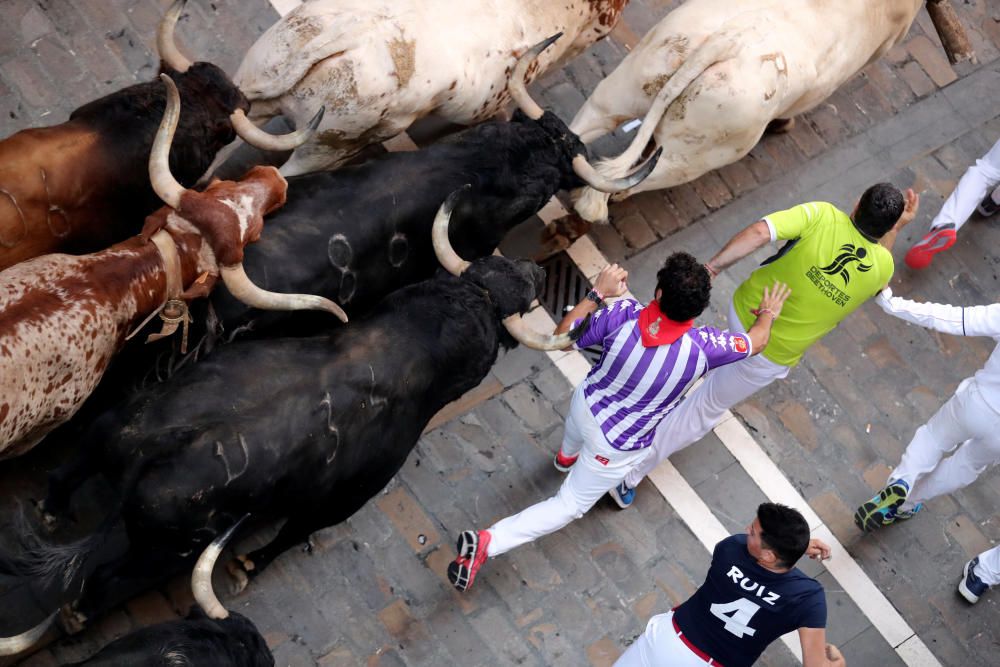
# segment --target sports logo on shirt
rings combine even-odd
[[[748,351],[747,341],[743,337],[731,336],[730,339],[730,347],[732,351],[737,353],[744,354]]]
[[[828,265],[819,269],[824,273],[831,276],[839,274],[843,279],[845,288],[849,283],[850,279],[848,268],[852,263],[857,262],[856,268],[858,272],[866,272],[873,268],[873,264],[866,264],[862,262],[868,254],[865,248],[857,247],[849,243],[841,246],[839,255]]]
[[[605,466],[609,465],[610,459],[601,455],[595,455],[595,459],[600,463]]]

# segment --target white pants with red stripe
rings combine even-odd
[[[674,453],[699,440],[718,424],[727,410],[736,405],[777,379],[786,377],[791,368],[771,361],[759,355],[708,371],[700,385],[695,388],[657,425],[652,446],[653,454],[625,478],[625,484],[634,489],[661,462]],[[744,329],[731,304],[729,318],[729,331],[745,333]]]
[[[965,172],[955,189],[945,202],[937,216],[931,221],[931,229],[951,222],[958,229],[962,227],[985,197],[991,191],[996,202],[1000,197],[1000,193],[994,190],[1000,182],[1000,141],[997,141],[989,151]]]
[[[906,448],[899,464],[890,474],[889,479],[903,479],[910,485],[910,491],[902,509],[909,510],[917,503],[959,490],[972,483],[987,469],[1000,461],[1000,415],[983,398],[978,384],[974,378],[968,378],[961,383],[955,393],[923,426],[919,427]]]
[[[580,455],[556,495],[502,520],[488,529],[492,537],[487,550],[490,558],[560,529],[575,519],[582,517],[603,495],[620,483],[627,473],[649,455],[649,448],[625,452],[610,445],[592,414],[584,396],[582,382],[575,391],[566,423],[562,451],[565,456]]]
[[[979,562],[976,566],[974,572],[985,584],[992,586],[997,586],[1000,582],[1000,544],[984,552],[979,555]]]
[[[653,616],[648,623],[646,629],[615,663],[613,667],[704,667],[712,664],[694,653],[681,639],[672,622],[673,611]]]

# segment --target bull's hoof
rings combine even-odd
[[[765,130],[766,134],[783,134],[789,132],[794,128],[797,119],[793,118],[783,119],[774,119],[769,122]]]
[[[60,610],[59,615],[61,626],[67,634],[76,634],[83,630],[86,625],[88,620],[87,616],[76,609],[71,603],[63,606]]]
[[[246,556],[240,555],[227,563],[227,569],[232,578],[230,585],[230,594],[237,595],[243,592],[247,586],[250,578],[255,569],[254,563]]]

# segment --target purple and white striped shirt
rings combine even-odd
[[[676,405],[697,379],[711,369],[744,359],[752,354],[751,343],[746,334],[726,332],[711,326],[693,327],[671,344],[645,348],[642,343],[638,318],[644,306],[632,299],[622,299],[595,313],[588,329],[575,344],[580,349],[601,343],[603,355],[584,380],[584,394],[591,411],[611,445],[620,450],[634,450],[649,447],[656,426]]]

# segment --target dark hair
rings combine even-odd
[[[661,290],[659,302],[661,311],[671,320],[684,322],[700,315],[709,304],[711,285],[710,277],[707,269],[690,254],[683,252],[676,252],[669,256],[657,274],[657,288]]]
[[[888,183],[877,183],[866,190],[860,198],[854,218],[855,225],[863,232],[877,239],[891,230],[903,212],[905,204],[903,195],[896,187]]]
[[[800,512],[787,506],[774,503],[762,503],[757,510],[757,516],[761,529],[760,537],[765,546],[777,555],[782,566],[790,568],[802,557],[809,545],[810,533],[808,524]]]

